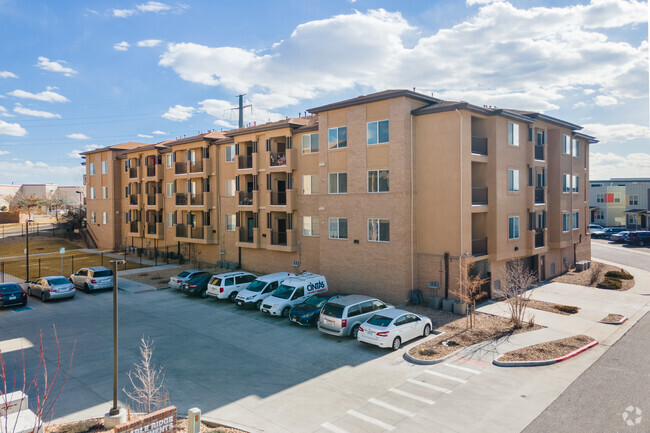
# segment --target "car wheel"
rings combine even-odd
[[[28,287],[27,292],[28,296],[32,296],[32,292],[30,287]]]
[[[200,292],[201,299],[202,298],[207,298],[208,294],[207,293],[207,289]]]
[[[350,334],[352,338],[356,339],[358,334],[359,329],[359,325],[355,325],[351,330],[351,332]]]
[[[396,337],[393,341],[392,345],[392,349],[394,350],[398,350],[401,346],[401,341],[400,337]]]
[[[282,311],[282,317],[287,318],[289,317],[290,307],[285,307]]]
[[[87,283],[84,283],[84,289],[87,293],[88,291],[89,293],[90,289]]]
[[[260,310],[262,305],[262,301],[260,300],[258,300],[255,305],[256,309],[259,310]]]
[[[423,337],[427,337],[430,333],[431,332],[431,328],[429,324],[428,324],[424,326]]]
[[[41,293],[41,299],[43,303],[47,302],[46,296],[45,293]]]
[[[234,303],[236,299],[236,297],[238,293],[236,292],[232,292],[229,296],[228,298],[229,302]]]

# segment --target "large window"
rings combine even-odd
[[[333,217],[329,219],[329,239],[347,239],[348,237],[347,232],[348,222],[346,218],[339,218]]]
[[[166,220],[167,218],[167,227],[172,227],[174,223],[174,214],[172,213],[167,213],[166,216],[167,214]]]
[[[567,232],[570,231],[570,214],[568,213],[562,213],[562,230],[563,232]]]
[[[389,220],[383,219],[378,219],[372,218],[368,220],[368,242],[389,242],[390,234],[390,225]]]
[[[108,214],[107,212],[103,212],[102,216],[103,222],[104,225],[108,224]]]
[[[572,177],[572,192],[574,193],[578,193],[579,191],[579,176],[575,175],[573,176]]]
[[[572,218],[573,226],[572,226],[574,230],[579,229],[579,213],[578,211],[574,211],[572,214]]]
[[[104,199],[108,199],[108,188],[107,186],[103,186],[102,189],[102,198]]]
[[[328,128],[328,145],[329,149],[343,148],[347,148],[347,127],[339,127],[335,128]]]
[[[628,198],[628,204],[631,205],[638,205],[638,194],[630,194]]]
[[[91,213],[91,223],[96,223],[96,213],[97,212],[93,211]]]
[[[231,145],[225,146],[225,161],[228,162],[234,161],[235,157],[235,144]]]
[[[331,194],[342,194],[347,193],[347,173],[329,173],[328,192]]]
[[[571,154],[571,144],[570,137],[567,135],[563,135],[563,153],[569,155]]]
[[[519,146],[519,125],[515,123],[508,122],[508,144],[514,146]]]
[[[318,134],[317,133],[313,134],[309,134],[303,135],[302,140],[302,153],[304,154],[317,153],[319,144],[318,139]]]
[[[519,190],[519,170],[512,169],[508,169],[508,191],[511,192],[518,192]]]
[[[95,193],[95,189],[96,188],[92,187],[90,189],[90,199],[95,199],[96,197]]]
[[[236,225],[236,215],[234,214],[226,214],[226,231],[235,231]]]
[[[310,216],[303,216],[303,236],[319,236],[318,223],[318,217]]]
[[[372,170],[367,172],[368,174],[368,179],[367,190],[369,193],[382,192],[389,192],[389,170]]]
[[[509,217],[509,226],[508,224],[509,230],[509,238],[510,240],[519,239],[520,234],[520,221],[518,216],[513,216],[515,217]]]
[[[101,172],[102,174],[106,174],[107,172],[107,161],[102,161],[101,164]]]
[[[571,175],[569,174],[563,174],[562,187],[562,192],[567,193],[571,192]]]
[[[367,144],[370,145],[389,142],[389,120],[382,120],[384,121],[367,122]]]
[[[572,156],[575,157],[579,157],[579,140],[575,139],[573,139],[572,142]]]
[[[90,163],[89,166],[89,173],[90,175],[94,175],[95,173],[95,165],[94,163]]]
[[[596,202],[599,203],[604,203],[605,199],[605,194],[603,193],[597,193],[596,196]]]
[[[172,183],[166,183],[166,196],[167,198],[171,198],[173,197],[174,189],[174,184]]]
[[[168,153],[165,155],[166,167],[167,168],[172,168],[173,166],[174,158],[174,154],[172,153]]]
[[[235,196],[236,183],[235,179],[227,179],[225,182],[225,190],[226,188],[225,195],[228,196]]]
[[[303,179],[302,186],[302,195],[313,195],[318,194],[318,189],[319,183],[317,175],[305,175],[301,178]]]

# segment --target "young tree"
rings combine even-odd
[[[152,339],[141,336],[140,351],[141,358],[139,363],[135,364],[133,369],[127,374],[133,390],[129,393],[124,387],[123,391],[129,398],[135,402],[139,410],[148,414],[154,411],[162,408],[164,401],[164,376],[162,367],[156,367],[152,360],[154,347]]]
[[[460,269],[458,291],[457,293],[461,301],[467,304],[467,326],[470,330],[474,327],[476,320],[476,312],[475,314],[476,301],[481,292],[481,288],[485,280],[476,272],[475,263],[471,262],[469,257],[461,257],[459,265]]]
[[[13,207],[17,209],[27,211],[28,215],[28,219],[32,220],[32,215],[34,211],[44,204],[44,199],[37,197],[33,194],[29,196],[21,194],[17,194],[13,203]]]
[[[44,201],[44,202],[50,209],[54,210],[55,214],[56,221],[58,222],[59,218],[59,210],[63,208],[66,204],[65,201],[60,198],[54,197],[51,198]]]
[[[531,286],[537,282],[537,277],[533,271],[527,268],[522,260],[518,259],[507,263],[506,270],[505,287],[502,291],[509,308],[512,323],[515,328],[519,328],[523,325],[528,302],[532,294],[532,290],[528,290]]]

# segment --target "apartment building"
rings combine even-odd
[[[490,281],[486,288],[492,295],[502,286],[507,263],[520,257],[542,280],[566,271],[574,262],[590,258],[588,191],[588,149],[595,138],[579,133],[580,126],[538,113],[476,106],[465,102],[446,101],[406,90],[389,90],[313,108],[307,116],[149,145],[122,145],[86,152],[89,187],[97,184],[89,164],[107,160],[115,183],[108,193],[114,206],[115,219],[94,223],[108,227],[96,234],[98,245],[110,248],[125,246],[172,251],[207,262],[222,260],[240,262],[242,267],[260,273],[284,271],[323,273],[332,290],[376,295],[391,302],[403,302],[411,289],[437,287],[441,293],[455,298],[461,257],[476,263],[476,269]],[[100,212],[101,199],[88,199],[88,214]]]
[[[620,226],[624,225],[627,229],[634,230],[650,229],[650,220],[648,216],[650,212],[650,178],[613,178],[609,180],[596,180],[590,181],[590,200],[591,222],[605,226]]]

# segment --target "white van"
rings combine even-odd
[[[305,272],[301,275],[284,281],[272,295],[265,299],[260,309],[264,313],[279,316],[288,317],[292,307],[303,302],[309,297],[317,293],[322,293],[328,290],[326,280],[324,276]]]
[[[262,301],[272,294],[282,282],[289,278],[297,276],[295,274],[286,272],[279,272],[258,277],[255,281],[251,282],[244,290],[240,291],[235,300],[236,305],[243,308],[254,307],[259,310],[262,304]]]
[[[235,299],[239,291],[245,289],[250,283],[256,279],[256,276],[247,272],[238,271],[234,272],[231,272],[213,275],[208,284],[206,294],[219,299],[227,299],[231,302],[235,302]]]

